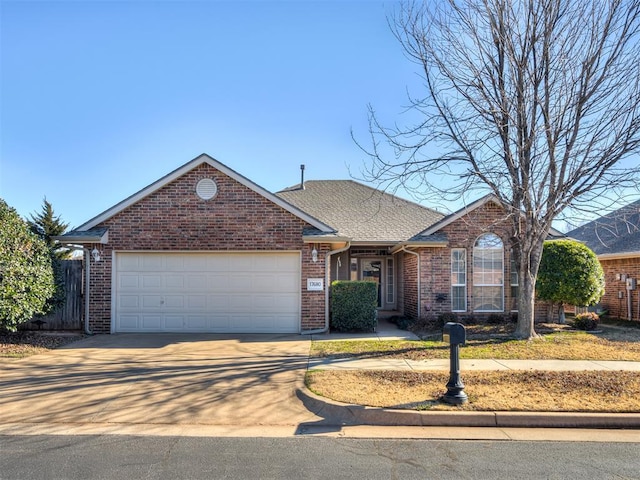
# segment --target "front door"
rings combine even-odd
[[[364,281],[371,281],[377,283],[377,305],[379,309],[382,305],[382,285],[381,285],[383,277],[382,272],[382,261],[378,259],[362,259],[360,264],[361,266],[361,279]]]

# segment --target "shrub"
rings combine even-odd
[[[331,285],[331,329],[337,331],[374,331],[376,326],[377,290],[378,286],[376,283],[367,281],[334,281]]]
[[[447,323],[450,322],[458,322],[458,317],[455,313],[451,312],[444,312],[446,313],[441,313],[437,318],[441,328],[442,327]]]
[[[573,323],[574,327],[580,330],[590,331],[596,329],[599,323],[600,319],[598,315],[594,312],[587,312],[576,315]]]
[[[494,313],[489,315],[487,319],[487,323],[493,325],[498,325],[503,323],[504,322],[504,318],[503,316],[499,314]]]
[[[604,273],[595,253],[582,243],[572,240],[554,240],[545,242],[536,283],[536,294],[539,299],[555,303],[583,306],[588,306],[597,303],[605,293]]]
[[[404,330],[409,330],[416,322],[416,320],[411,318],[405,317],[398,317],[395,322],[399,329]]]
[[[18,325],[31,319],[35,314],[44,313],[47,300],[54,294],[54,278],[49,251],[45,243],[30,231],[27,225],[19,216],[16,211],[0,199],[0,327],[10,331],[16,331]]]

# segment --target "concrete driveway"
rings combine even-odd
[[[310,339],[295,335],[137,334],[117,334],[91,337],[45,354],[14,361],[0,362],[0,424],[15,423],[93,423],[254,426],[259,425],[296,425],[322,422],[321,418],[308,411],[296,396],[296,390],[302,383],[308,360]]]

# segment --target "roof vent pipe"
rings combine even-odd
[[[305,189],[304,182],[304,175],[305,165],[303,164],[300,165],[301,174],[300,189],[304,190]]]

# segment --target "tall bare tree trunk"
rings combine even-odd
[[[522,339],[528,339],[536,337],[537,335],[534,328],[535,314],[534,302],[535,280],[528,275],[522,275],[520,287],[522,291],[518,298],[518,321],[515,333],[515,337]]]

